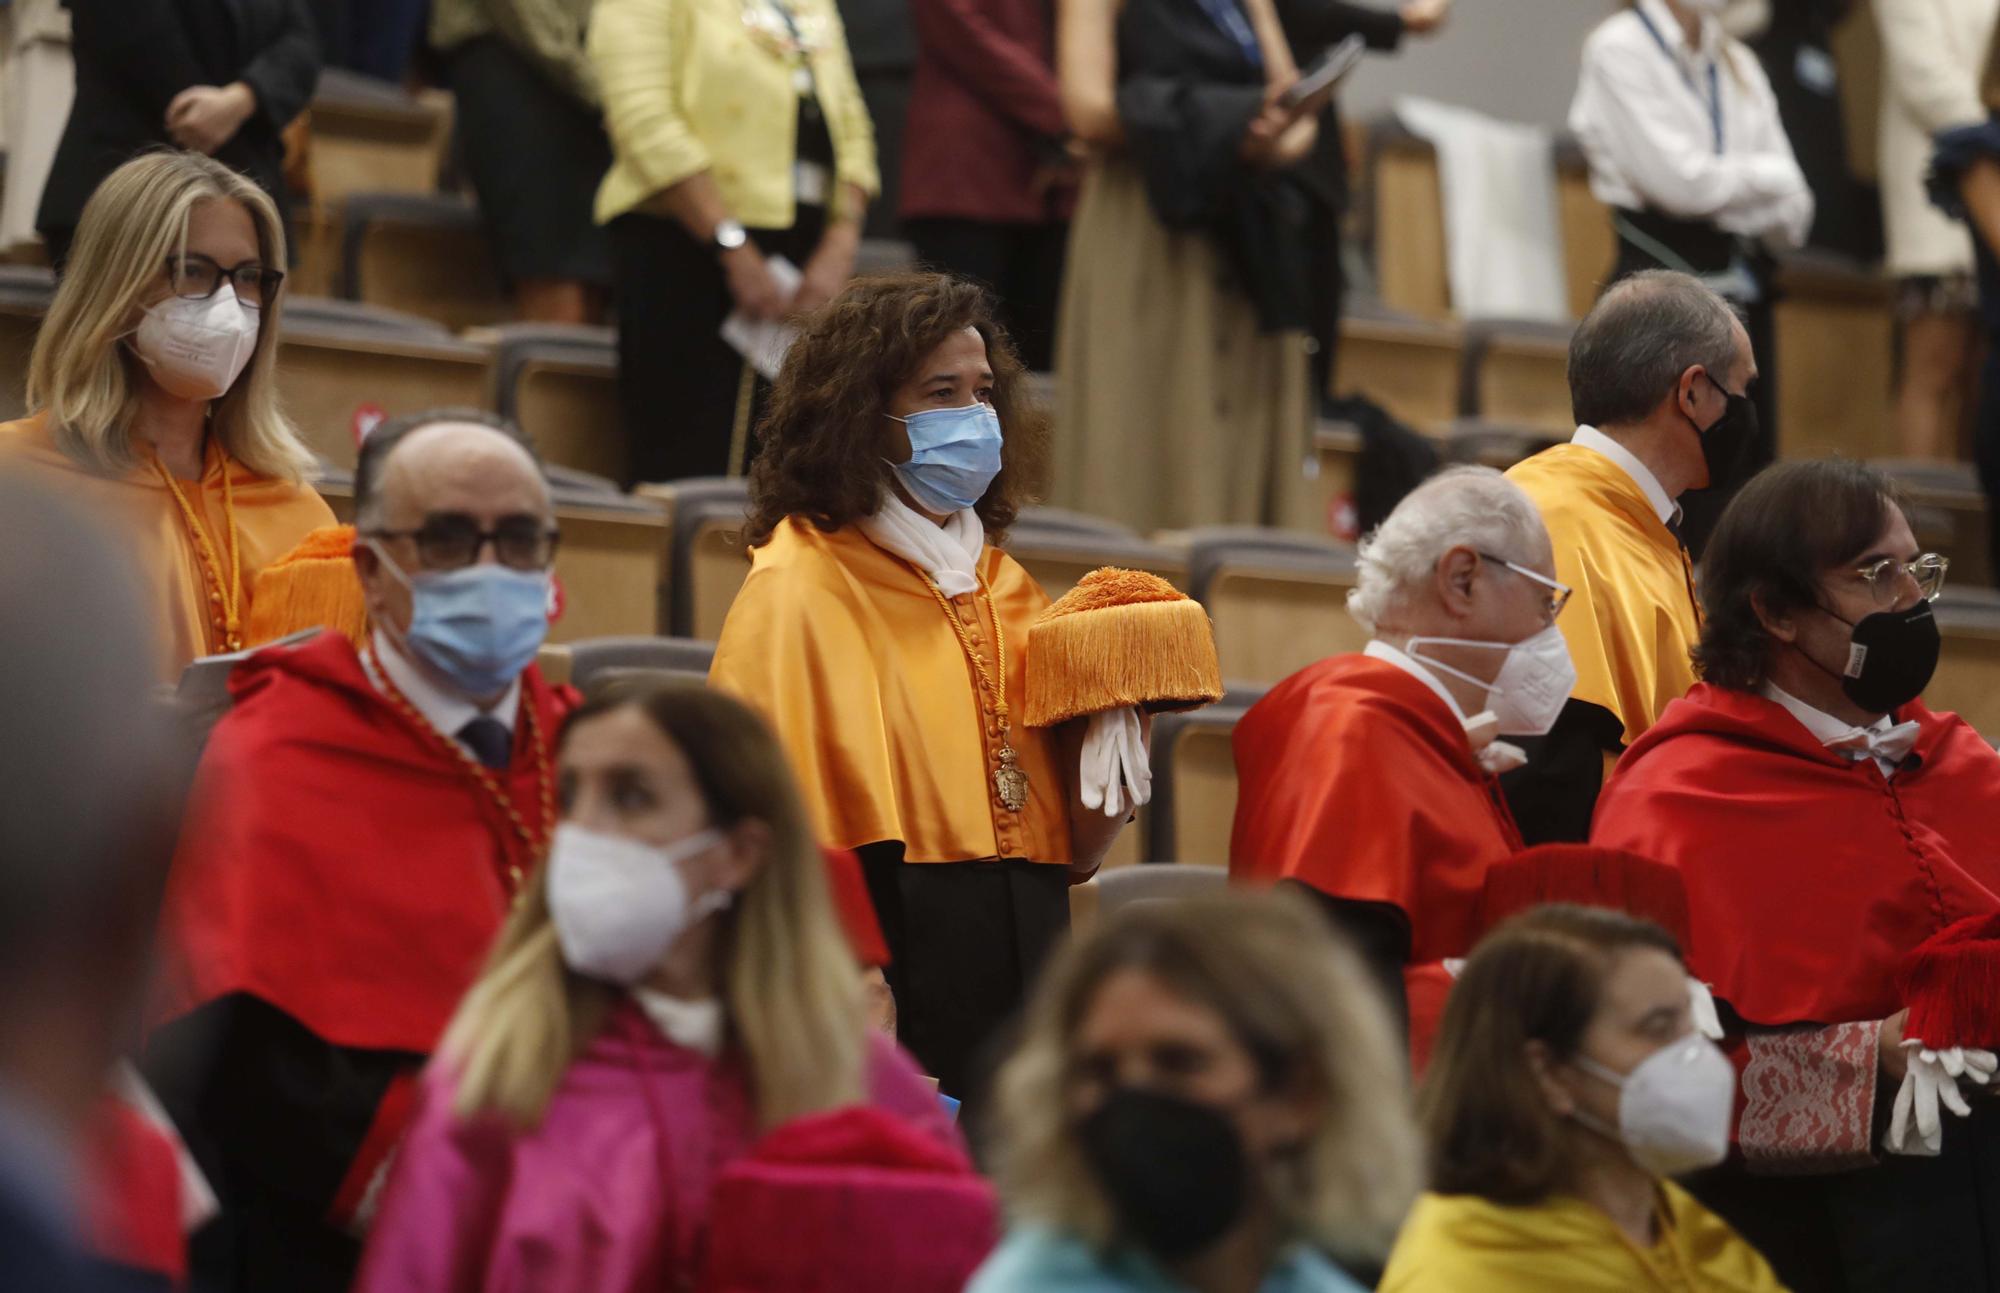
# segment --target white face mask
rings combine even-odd
[[[722,842],[723,832],[710,828],[663,848],[562,823],[555,833],[548,865],[547,895],[564,961],[579,974],[630,987],[646,978],[685,931],[732,901],[733,895],[724,889],[693,898],[679,864]]]
[[[1405,653],[1433,669],[1488,690],[1487,705],[1497,720],[1501,735],[1532,737],[1548,733],[1575,685],[1577,675],[1564,638],[1553,623],[1540,632],[1515,644],[1435,637],[1412,637],[1404,648]],[[1509,653],[1499,672],[1490,683],[1419,653],[1423,644],[1503,650]]]
[[[226,283],[206,301],[172,297],[147,308],[133,339],[133,349],[162,388],[181,399],[217,399],[231,388],[252,357],[258,337],[261,314],[243,305]]]
[[[1691,1033],[1651,1054],[1628,1074],[1621,1075],[1579,1054],[1572,1062],[1576,1067],[1620,1089],[1618,1129],[1614,1132],[1579,1110],[1572,1115],[1578,1122],[1622,1143],[1635,1163],[1661,1177],[1676,1176],[1722,1162],[1727,1157],[1736,1081],[1734,1067],[1716,1046],[1698,1033]]]

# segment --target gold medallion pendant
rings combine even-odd
[[[1010,745],[1003,743],[999,753],[1000,766],[993,773],[995,791],[1004,807],[1011,812],[1020,812],[1025,808],[1028,800],[1029,777],[1018,765],[1016,753]]]

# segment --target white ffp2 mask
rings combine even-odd
[[[679,864],[722,841],[722,831],[711,828],[661,848],[563,823],[554,834],[547,872],[547,898],[565,963],[582,975],[626,986],[638,983],[654,970],[682,933],[733,899],[728,891],[713,891],[694,899]]]
[[[250,361],[258,338],[261,314],[240,302],[226,283],[205,301],[171,297],[146,308],[133,340],[133,349],[163,389],[183,399],[215,400],[228,391]]]
[[[1720,1163],[1727,1157],[1736,1081],[1734,1067],[1716,1046],[1697,1031],[1656,1051],[1624,1076],[1580,1054],[1572,1061],[1578,1068],[1620,1089],[1616,1134],[1578,1110],[1576,1120],[1622,1142],[1635,1163],[1659,1176],[1676,1176]]]
[[[1558,627],[1550,625],[1540,632],[1514,644],[1438,637],[1412,637],[1404,652],[1429,667],[1488,690],[1488,709],[1495,715],[1501,735],[1531,737],[1545,735],[1552,727],[1576,683],[1576,672],[1565,641]],[[1503,650],[1508,653],[1500,671],[1490,683],[1419,653],[1424,644]]]

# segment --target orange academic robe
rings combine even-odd
[[[828,533],[792,517],[753,555],[753,567],[724,624],[709,678],[712,684],[747,699],[770,719],[790,756],[821,840],[837,849],[900,841],[905,861],[923,863],[1009,858],[1066,865],[1070,858],[1067,779],[1050,732],[1023,727],[1027,628],[1050,601],[1030,575],[1002,551],[988,546],[980,566],[1004,640],[1012,744],[1029,779],[1029,802],[1019,814],[1004,809],[993,788],[1000,726],[957,634],[920,573],[851,527]],[[993,625],[983,599],[967,595],[953,604],[992,676],[998,674]]]
[[[46,413],[0,425],[0,470],[23,468],[48,481],[51,487],[112,528],[114,542],[133,560],[159,630],[158,676],[175,681],[191,660],[226,650],[212,622],[210,592],[199,551],[178,504],[154,470],[145,464],[114,476],[101,476],[79,467],[57,447]],[[252,589],[262,568],[293,549],[310,530],[335,523],[329,507],[310,486],[260,477],[232,461],[227,467],[237,531],[243,624],[248,624]],[[228,527],[224,509],[223,460],[212,449],[204,475],[199,482],[181,482],[182,491],[219,547],[219,560],[228,561]]]
[[[1521,849],[1521,841],[1493,779],[1477,764],[1457,715],[1428,686],[1393,663],[1353,654],[1326,658],[1278,684],[1240,720],[1232,737],[1238,776],[1238,802],[1230,850],[1231,878],[1263,884],[1291,879],[1338,899],[1391,905],[1402,912],[1411,931],[1410,964],[1405,970],[1414,1055],[1425,1057],[1449,981],[1437,962],[1466,954],[1478,931],[1479,905],[1487,868]]]

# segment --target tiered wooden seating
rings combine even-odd
[[[1781,264],[1775,310],[1778,448],[1782,458],[1811,458],[1836,453],[1863,460],[1896,452],[1890,412],[1895,329],[1891,282],[1884,276],[1823,253],[1798,253]]]
[[[1224,866],[1187,863],[1158,863],[1110,870],[1108,866],[1088,883],[1071,888],[1071,929],[1082,930],[1125,907],[1138,903],[1187,900],[1219,892],[1227,886],[1227,870]]]
[[[1342,320],[1340,349],[1334,386],[1336,395],[1362,395],[1374,401],[1398,419],[1418,430],[1435,431],[1459,416],[1463,337],[1457,325],[1424,320],[1361,304]]]
[[[389,416],[442,406],[486,407],[489,403],[492,361],[491,349],[458,340],[432,322],[346,304],[349,315],[302,300],[288,304],[278,351],[278,379],[285,404],[311,448],[336,466],[350,469],[355,457],[355,417],[365,407],[378,409]]]
[[[1024,512],[1008,535],[1005,549],[1032,575],[1052,599],[1060,598],[1087,574],[1102,567],[1111,566],[1149,571],[1184,589],[1188,575],[1185,555],[1170,547],[1140,538],[1117,524],[1048,509],[1029,508]]]
[[[314,193],[323,204],[336,205],[354,192],[435,193],[451,131],[451,96],[434,92],[416,97],[397,86],[337,68],[324,70],[309,108],[311,125],[309,172]]]
[[[596,638],[651,635],[659,631],[658,603],[668,564],[668,522],[660,507],[648,499],[621,494],[604,485],[591,489],[552,480],[555,508],[562,537],[554,569],[564,597],[563,614],[551,628],[551,642],[566,643]],[[342,522],[351,522],[353,514],[353,481],[346,471],[332,471],[315,484]]]
[[[571,669],[570,680],[581,689],[616,675],[639,673],[669,677],[698,684],[705,683],[715,646],[714,642],[672,637],[636,636],[580,640],[570,644]]]
[[[1518,321],[1479,320],[1465,326],[1461,415],[1522,428],[1542,429],[1565,437],[1574,430],[1567,376],[1570,326]]]
[[[431,318],[456,331],[497,322],[506,316],[507,305],[478,210],[467,200],[452,196],[394,193],[362,193],[349,196],[343,205],[341,296]]]
[[[743,535],[748,486],[740,478],[703,478],[640,486],[634,493],[660,508],[669,525],[671,559],[659,601],[663,631],[681,637],[716,640],[728,610],[750,569],[749,553]]]
[[[1894,477],[1904,495],[1909,516],[1919,544],[1927,551],[1936,551],[1950,559],[1949,584],[1954,588],[1995,584],[1988,542],[1988,505],[1971,464],[1885,458],[1871,464]]]
[[[1152,741],[1153,797],[1147,824],[1145,855],[1149,862],[1187,862],[1226,866],[1236,803],[1236,774],[1231,741],[1234,727],[1256,695],[1231,695],[1215,706],[1185,714],[1162,714],[1154,720]]]
[[[1935,605],[1943,642],[1939,667],[1923,698],[1933,709],[1957,712],[1989,739],[2000,738],[2000,594],[1988,589],[1953,588],[1949,585]]]
[[[545,460],[614,479],[625,478],[626,454],[617,401],[617,356],[615,332],[609,328],[539,324],[507,324],[495,330],[495,409],[513,420],[532,439]]]
[[[1213,620],[1225,680],[1267,686],[1328,655],[1361,649],[1368,637],[1346,612],[1344,599],[1356,579],[1353,549],[1328,539],[1269,530],[1226,527],[1189,532],[1190,592],[1206,606]]]
[[[28,366],[40,322],[55,287],[52,273],[40,267],[0,266],[0,420],[12,420],[27,413],[25,389]]]
[[[1558,208],[1562,239],[1569,310],[1575,319],[1587,314],[1605,280],[1609,278],[1616,256],[1616,237],[1610,222],[1610,210],[1590,192],[1587,161],[1573,137],[1559,138],[1556,149]]]

